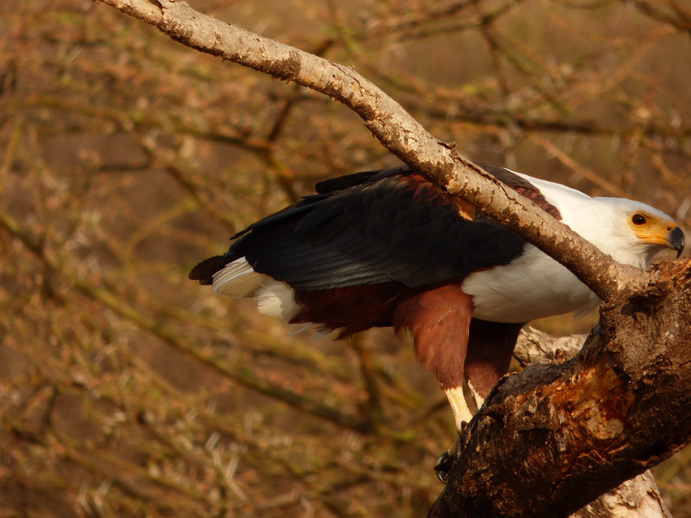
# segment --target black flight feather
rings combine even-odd
[[[462,278],[473,271],[509,263],[521,254],[525,245],[524,239],[479,213],[474,221],[462,218],[441,190],[404,165],[386,170],[362,172],[319,182],[316,187],[317,194],[306,196],[300,201],[251,225],[234,236],[236,240],[225,255],[208,258],[192,270],[189,277],[209,285],[213,274],[237,258],[244,257],[256,271],[287,283],[296,289],[306,291],[389,282],[394,281],[413,288]],[[484,168],[508,185],[542,205],[547,205],[538,190],[525,180],[504,168],[483,164]]]

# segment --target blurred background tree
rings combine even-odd
[[[0,4],[0,503],[0,516],[421,516],[441,490],[431,468],[436,456],[451,444],[454,426],[443,395],[389,330],[374,330],[345,343],[297,332],[256,313],[251,303],[219,297],[185,278],[195,262],[226,249],[228,235],[309,192],[318,179],[396,164],[350,111],[322,96],[200,54],[168,40],[152,28],[87,0],[27,0]],[[355,68],[394,96],[439,139],[456,142],[463,154],[567,184],[592,194],[631,197],[652,204],[691,227],[691,6],[684,0],[554,0],[355,0],[345,3],[304,0],[198,0],[189,3],[209,14]],[[690,517],[691,453],[688,448],[656,469],[659,484],[675,516]],[[587,330],[597,316],[582,319],[558,318],[540,323],[555,334]]]

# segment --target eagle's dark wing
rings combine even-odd
[[[212,274],[243,255],[255,271],[287,283],[297,290],[309,291],[396,281],[408,287],[418,287],[462,278],[472,271],[508,263],[522,253],[525,242],[522,238],[478,213],[462,217],[441,190],[405,166],[385,170],[358,173],[321,182],[316,187],[317,194],[305,197],[299,202],[255,223],[234,237],[238,238],[227,254],[203,262],[191,272],[190,277],[210,284]],[[496,167],[491,172],[520,192],[539,193],[529,183],[505,169]]]

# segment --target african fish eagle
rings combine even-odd
[[[441,190],[405,165],[389,169],[363,172],[319,182],[315,193],[233,235],[234,242],[227,253],[204,260],[192,270],[189,277],[221,293],[237,297],[255,297],[260,312],[294,323],[313,323],[326,330],[338,330],[339,338],[377,326],[392,326],[398,333],[407,330],[412,334],[416,357],[436,378],[449,399],[458,429],[471,418],[499,379],[506,373],[520,329],[530,320],[571,312],[585,312],[599,304],[598,297],[568,270],[522,238],[475,209],[473,213],[461,214]],[[589,196],[571,188],[496,166],[480,163],[492,175],[560,220],[618,262],[644,268],[666,247],[682,253],[685,234],[671,217],[648,205],[625,199]]]

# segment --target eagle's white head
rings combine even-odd
[[[683,231],[671,217],[663,212],[640,202],[619,198],[597,197],[589,199],[589,226],[585,228],[574,220],[571,213],[568,223],[579,227],[577,231],[618,262],[645,269],[661,251],[667,248],[677,251],[677,258],[684,249],[685,240]]]
[[[538,187],[549,203],[558,209],[564,223],[620,263],[627,264],[645,269],[661,251],[667,248],[677,251],[677,258],[684,249],[684,233],[673,218],[661,211],[643,203],[623,198],[603,197],[591,197],[581,192],[563,185],[536,178],[520,173],[516,173]]]

